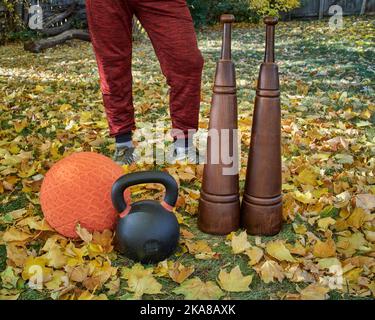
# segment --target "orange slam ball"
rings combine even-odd
[[[105,229],[111,229],[114,227],[118,214],[114,208],[111,199],[111,189],[113,184],[118,178],[124,174],[123,169],[112,160],[100,154],[89,152],[79,152],[66,157],[53,165],[46,175],[41,186],[40,197],[41,206],[46,220],[56,231],[65,236],[75,238],[77,235],[75,230],[77,223],[90,231],[102,231]]]

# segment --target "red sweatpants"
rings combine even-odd
[[[148,33],[164,74],[170,87],[170,110],[173,128],[183,130],[186,135],[188,129],[198,129],[198,124],[200,100],[201,78],[203,66],[203,58],[197,46],[197,41],[192,19],[185,0],[86,0],[87,13],[90,32],[98,66],[105,109],[107,116],[111,135],[115,136],[135,129],[132,89],[131,59],[132,55],[132,18],[134,14]]]

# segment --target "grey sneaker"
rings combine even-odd
[[[135,149],[134,147],[124,147],[118,148],[117,146],[113,159],[117,164],[122,165],[128,165],[132,164],[136,162]]]
[[[173,144],[171,146],[173,157],[171,158],[175,161],[186,162],[190,164],[196,164],[203,163],[204,159],[204,157],[200,156],[198,150],[195,146],[191,146],[187,148],[175,148]]]

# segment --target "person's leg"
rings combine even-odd
[[[188,135],[188,130],[198,130],[200,102],[201,78],[204,60],[197,45],[197,40],[191,15],[185,0],[155,0],[151,1],[145,0],[132,0],[135,14],[148,34],[151,40],[160,63],[163,74],[166,76],[167,82],[170,87],[170,112],[172,120],[173,129],[177,129],[171,133],[176,138],[184,138]]]
[[[98,66],[105,110],[107,115],[110,131],[110,135],[118,138],[120,143],[124,143],[131,132],[135,128],[132,92],[131,58],[132,52],[132,21],[133,13],[127,1],[119,0],[86,0],[87,15],[92,44],[94,49]]]

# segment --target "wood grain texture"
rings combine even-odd
[[[236,173],[227,174],[230,167],[238,168],[238,151],[237,138],[236,134],[238,113],[237,112],[237,103],[235,69],[233,62],[231,60],[231,25],[235,18],[229,14],[221,17],[221,20],[224,24],[221,58],[217,64],[213,94],[211,105],[209,130],[218,133],[216,137],[209,135],[207,143],[207,160],[204,168],[203,181],[199,206],[198,226],[204,232],[212,234],[227,234],[238,229],[240,221],[239,177],[237,168]],[[233,162],[228,165],[222,158],[222,151],[230,154],[233,158]],[[228,135],[227,139],[228,143],[222,143],[226,132]],[[225,147],[227,150],[221,150]]]
[[[275,36],[275,26],[278,22],[273,18],[265,18],[264,21],[266,25],[266,45],[264,62],[261,66],[258,81],[253,119],[252,131],[247,170],[244,194],[241,209],[241,220],[242,224],[250,234],[259,235],[274,235],[280,231],[282,224],[281,165],[281,121],[280,98],[278,68],[275,62],[274,46]]]

